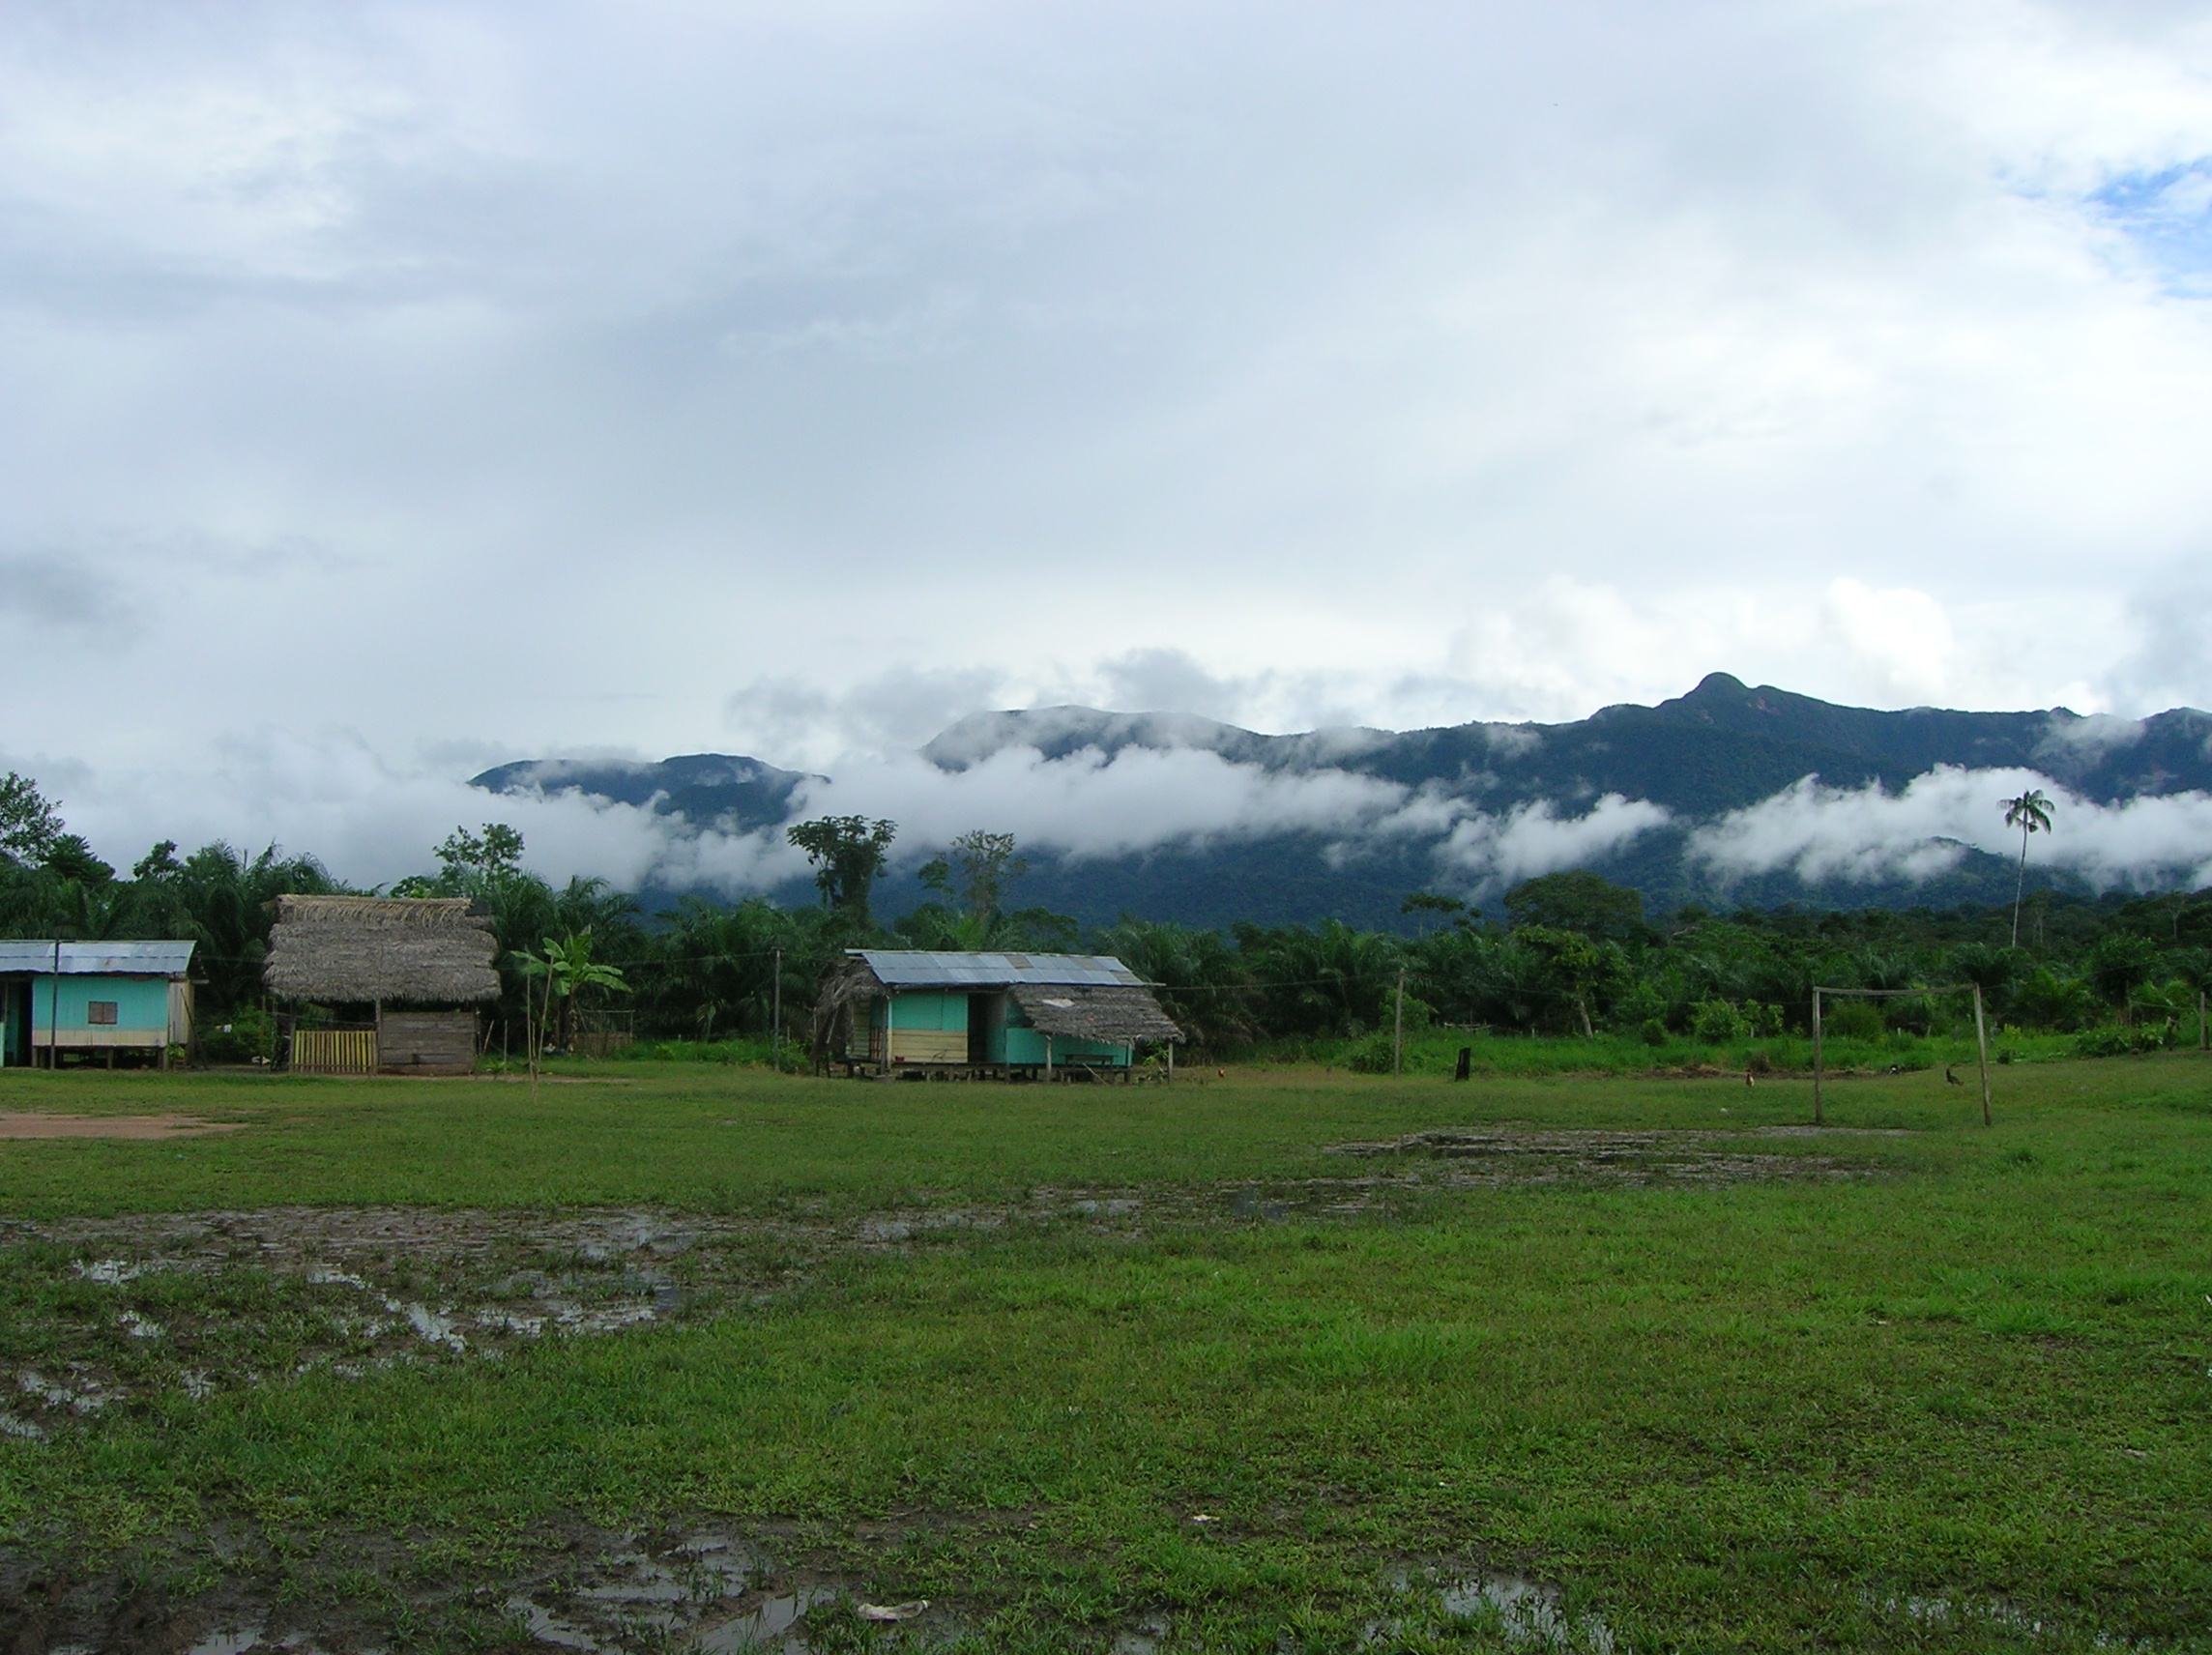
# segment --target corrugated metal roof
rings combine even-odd
[[[195,943],[180,941],[61,942],[60,968],[62,974],[100,974],[185,976]],[[54,971],[55,945],[54,941],[0,941],[0,973],[50,974]]]
[[[880,981],[888,987],[1051,985],[1139,986],[1142,980],[1116,957],[1050,954],[859,949],[848,951],[864,961]]]

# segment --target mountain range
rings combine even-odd
[[[1015,899],[1101,922],[1123,913],[1200,923],[1309,921],[1324,916],[1397,927],[1408,891],[1455,888],[1495,899],[1508,874],[1573,862],[1639,888],[1655,911],[1686,902],[1899,906],[2010,900],[2014,867],[1984,833],[1917,832],[1905,803],[1953,771],[2028,771],[2056,785],[2125,854],[2147,801],[2166,801],[2163,832],[2129,877],[2139,884],[2172,883],[2212,863],[2212,836],[2195,841],[2197,816],[2171,817],[2212,792],[2212,714],[2182,708],[2138,721],[2068,711],[1881,711],[1843,706],[1713,673],[1687,694],[1653,706],[1618,705],[1559,724],[1482,722],[1405,732],[1352,728],[1270,736],[1182,713],[1118,713],[1074,706],[975,713],[941,733],[918,755],[936,772],[954,777],[1024,749],[1050,766],[1110,766],[1128,754],[1204,752],[1239,776],[1280,782],[1339,777],[1406,807],[1386,820],[1258,823],[1169,836],[1141,850],[1076,856],[1037,848]],[[704,754],[632,765],[553,760],[506,765],[473,779],[491,793],[571,792],[652,809],[675,831],[760,832],[807,813],[809,775],[738,756]],[[2031,862],[2031,883],[2068,886],[2112,876],[2111,857],[2091,869],[2078,856]],[[882,905],[894,914],[919,896],[910,869],[919,856],[893,866]],[[1777,857],[1767,841],[1796,832],[1816,853]],[[1906,835],[1871,853],[1863,840]]]

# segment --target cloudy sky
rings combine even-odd
[[[162,836],[286,839],[389,878],[468,805],[457,778],[513,756],[725,750],[818,769],[901,751],[975,708],[1059,702],[1198,711],[1266,728],[1582,716],[1604,703],[1676,695],[1710,669],[1859,704],[2146,711],[2212,697],[2212,10],[2200,3],[1265,4],[811,0],[806,4],[9,4],[0,63],[0,762],[38,775],[112,857]],[[619,872],[581,827],[562,855]]]

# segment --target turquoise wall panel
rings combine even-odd
[[[168,1031],[169,984],[167,978],[65,974],[60,978],[59,1030],[65,1040],[71,1031],[92,1029],[88,1010],[93,1002],[113,1002],[117,1007],[116,1024],[96,1026],[104,1029]],[[41,1037],[53,1024],[56,978],[49,974],[32,980],[33,1028]]]
[[[1032,1028],[1008,1028],[1003,1031],[1003,1042],[993,1042],[1001,1048],[992,1054],[992,1061],[1018,1065],[1042,1063],[1045,1060],[1045,1035]],[[1056,1063],[1079,1060],[1100,1064],[1117,1066],[1126,1062],[1126,1048],[1119,1043],[1109,1043],[1056,1037],[1052,1045],[1052,1057]]]
[[[901,994],[895,998],[895,1028],[905,1030],[961,1032],[968,1029],[968,995],[964,992],[957,994]],[[873,1027],[884,1028],[884,1008],[889,1002],[876,1001]]]

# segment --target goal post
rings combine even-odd
[[[1824,1124],[1824,1068],[1822,1020],[1822,997],[1881,999],[1888,998],[1924,998],[1948,994],[1969,994],[1972,1000],[1977,1045],[1981,1112],[1985,1126],[1992,1124],[1989,1049],[1983,994],[1978,983],[1895,989],[1873,989],[1814,986],[1812,990],[1812,1033],[1813,1043],[1815,1125]]]

